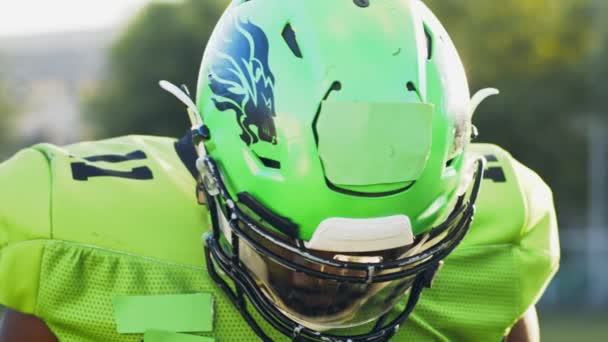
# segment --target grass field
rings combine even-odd
[[[550,313],[541,314],[540,319],[542,341],[554,342],[569,341],[579,342],[594,341],[608,341],[608,312],[600,313],[583,313],[569,312],[569,315]]]

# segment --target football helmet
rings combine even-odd
[[[496,90],[484,90],[471,99],[463,66],[449,35],[428,8],[419,0],[362,1],[344,0],[283,1],[279,0],[235,0],[221,17],[206,48],[199,76],[196,105],[186,94],[168,83],[161,84],[187,104],[193,126],[193,140],[199,154],[200,191],[206,198],[213,229],[205,238],[208,271],[260,337],[269,340],[252,315],[252,309],[279,331],[298,340],[321,341],[382,341],[392,336],[413,310],[424,288],[430,285],[444,258],[459,245],[471,224],[483,172],[483,162],[465,153],[474,129],[470,120],[478,104]],[[364,329],[366,325],[370,328],[354,335],[351,328]]]

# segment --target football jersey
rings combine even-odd
[[[64,147],[42,144],[21,151],[0,166],[0,304],[42,318],[61,341],[142,341],[142,333],[119,333],[113,301],[119,296],[146,296],[202,293],[211,295],[214,300],[212,330],[195,334],[223,341],[254,341],[258,339],[228,298],[207,274],[201,236],[210,230],[206,207],[197,202],[194,160],[196,156],[192,147],[169,138],[141,136],[127,136],[101,141],[80,143]],[[432,287],[424,291],[417,307],[392,340],[398,341],[499,341],[522,315],[537,302],[558,267],[559,251],[556,220],[550,189],[538,176],[495,145],[473,144],[468,152],[484,156],[488,161],[473,225],[461,245],[447,258]],[[275,331],[254,312],[254,317],[272,340],[285,341],[290,339]]]

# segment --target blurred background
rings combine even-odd
[[[539,173],[553,188],[560,223],[563,254],[561,269],[539,305],[542,334],[545,341],[608,340],[608,180],[608,1],[602,0],[425,0],[450,33],[464,60],[472,90],[492,86],[501,89],[501,96],[487,101],[474,119],[481,133],[479,141],[501,144],[521,161]],[[21,0],[0,3],[0,161],[22,148],[38,142],[50,142],[61,145],[73,142],[136,133],[179,137],[184,133],[188,124],[182,106],[158,88],[157,80],[166,79],[183,83],[194,89],[201,56],[210,32],[229,0],[189,0],[179,1],[115,0],[96,1],[60,0],[49,1]]]

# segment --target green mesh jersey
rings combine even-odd
[[[61,341],[141,341],[142,335],[120,335],[117,331],[112,308],[112,299],[120,295],[210,293],[215,299],[215,318],[213,331],[205,335],[221,341],[256,341],[256,337],[227,298],[215,285],[206,273],[201,237],[209,228],[205,210],[195,199],[195,180],[176,152],[173,139],[139,136],[130,136],[97,142],[87,142],[60,148],[50,145],[38,145],[20,152],[0,166],[0,304],[41,317]],[[438,341],[499,341],[528,308],[536,303],[558,267],[559,251],[556,221],[550,190],[537,175],[516,161],[498,146],[473,144],[471,153],[484,154],[489,161],[474,223],[463,243],[447,259],[432,289],[425,290],[416,310],[393,340]],[[274,340],[286,340],[261,321],[262,326]]]

